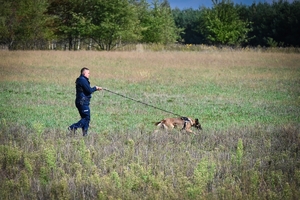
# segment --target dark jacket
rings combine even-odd
[[[82,75],[80,75],[76,80],[76,101],[78,102],[84,100],[82,101],[87,101],[89,102],[92,96],[91,94],[96,91],[96,87],[92,87],[91,89],[89,79]]]

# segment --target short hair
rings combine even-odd
[[[85,70],[90,70],[86,67],[83,67],[81,70],[81,73],[82,75]]]

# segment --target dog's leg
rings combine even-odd
[[[186,131],[191,134],[198,135],[198,134],[189,129]]]
[[[186,128],[184,129],[190,134],[199,135],[197,134],[191,130],[191,126],[192,128],[191,124],[187,124]]]
[[[163,125],[160,121],[158,124],[157,122],[157,127],[161,128],[162,130],[163,126]]]
[[[188,129],[186,128],[187,124],[187,121],[184,121],[184,124],[182,129]]]
[[[168,126],[166,124],[162,124],[162,128],[166,130],[168,130]]]
[[[157,128],[158,127],[162,129],[167,130],[168,129],[168,125],[167,127],[163,122],[161,122],[157,124]]]

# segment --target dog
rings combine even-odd
[[[188,131],[186,132],[195,134],[191,129],[191,127],[194,127],[199,130],[202,130],[201,124],[200,124],[198,119],[196,117],[195,121],[193,118],[187,117],[180,117],[178,118],[166,118],[160,121],[155,123],[155,125],[162,128],[167,130],[168,129],[179,128],[180,126],[181,130],[183,130]]]

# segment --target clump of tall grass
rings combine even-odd
[[[248,199],[295,199],[299,198],[300,174],[299,152],[300,146],[300,127],[292,124],[278,127],[238,127],[220,131],[204,131],[198,136],[189,135],[178,131],[164,132],[145,132],[138,130],[125,132],[119,131],[113,131],[100,134],[90,134],[87,138],[80,135],[71,135],[65,131],[43,128],[36,132],[36,127],[29,128],[15,124],[11,124],[2,119],[0,127],[0,157],[1,173],[0,196],[5,199],[71,199],[138,199],[142,196],[146,199]]]

